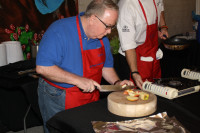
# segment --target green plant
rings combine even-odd
[[[111,49],[113,54],[117,54],[119,49],[119,44],[120,42],[118,36],[114,36],[110,41],[110,43]]]

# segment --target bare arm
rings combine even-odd
[[[131,72],[138,71],[137,66],[137,58],[135,49],[132,49],[125,51],[126,59],[130,68],[130,70]],[[142,87],[143,82],[141,76],[139,74],[135,73],[132,75],[132,76],[136,84],[139,88],[143,88]]]
[[[38,66],[37,64],[36,69],[37,73],[41,74],[41,75],[50,80],[53,81],[61,83],[66,83],[74,85],[84,90],[85,91],[89,90],[92,91],[95,89],[94,86],[100,87],[100,86],[96,81],[82,77],[72,73],[66,71],[62,69],[57,66],[53,65],[55,66]]]
[[[115,70],[113,69],[115,68],[105,67],[104,67],[102,71],[102,75],[106,81],[110,83],[110,84],[114,84],[117,80],[120,80]],[[117,84],[122,85],[126,84],[129,85],[133,85],[133,83],[131,81],[127,80],[122,80],[124,81],[117,82]]]
[[[169,34],[168,36],[168,32],[167,28],[162,28],[160,32],[159,30],[159,34],[158,34],[161,39],[166,39],[167,36],[168,38]],[[162,11],[160,15],[160,21],[159,26],[162,27],[160,26],[166,25],[164,14],[164,11]],[[166,35],[166,37],[165,37],[162,35]]]
[[[137,68],[137,58],[135,49],[131,49],[126,51],[125,50],[126,59],[130,68],[131,73],[132,72],[134,71],[138,71]]]
[[[160,15],[160,21],[159,26],[161,26],[166,25],[164,13],[164,11],[162,11]]]
[[[117,74],[114,69],[115,68],[105,67],[104,67],[102,71],[102,75],[106,81],[110,83],[110,84],[114,84],[115,81],[120,80]]]

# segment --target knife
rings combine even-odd
[[[101,90],[99,89],[100,92],[108,92],[119,91],[123,91],[129,89],[135,89],[138,87],[134,86],[129,86],[123,87],[119,85],[101,85]]]

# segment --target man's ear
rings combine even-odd
[[[89,23],[92,24],[96,23],[96,19],[95,15],[91,15],[89,18]]]

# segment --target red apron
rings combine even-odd
[[[102,40],[100,40],[100,42],[102,46],[101,48],[88,50],[83,50],[83,47],[81,33],[78,16],[77,15],[76,20],[79,38],[81,48],[83,67],[83,77],[87,78],[92,79],[100,84],[102,76],[102,70],[105,60],[105,52],[104,45]],[[82,105],[99,100],[99,96],[100,96],[99,92],[96,88],[92,93],[87,93],[83,92],[76,86],[70,88],[66,88],[56,85],[53,83],[45,79],[45,81],[53,86],[61,89],[65,89],[66,93],[65,104],[65,109],[68,109]]]
[[[147,80],[152,81],[153,81],[153,78],[160,78],[161,76],[161,74],[160,61],[156,59],[156,53],[158,49],[158,17],[157,8],[155,2],[155,0],[153,0],[156,10],[156,23],[149,25],[147,19],[145,11],[141,2],[138,0],[145,18],[147,25],[146,38],[145,42],[136,48],[137,61],[137,65],[138,71],[139,72],[141,76],[143,81]],[[142,62],[141,57],[152,57],[153,59],[153,61],[143,61]]]

